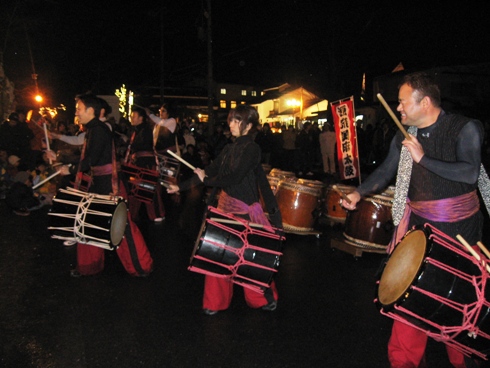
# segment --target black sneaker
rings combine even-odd
[[[262,307],[261,309],[265,311],[272,311],[276,310],[277,306],[277,301],[274,300],[274,301]]]
[[[218,311],[214,310],[207,309],[203,309],[203,313],[206,315],[210,316],[214,315],[218,313]]]
[[[80,272],[76,269],[72,269],[70,272],[70,276],[74,278],[80,278],[82,276]]]

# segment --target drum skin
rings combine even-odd
[[[346,218],[344,235],[346,239],[361,246],[372,247],[386,247],[389,243],[392,237],[394,229],[391,210],[392,208],[391,197],[377,195],[363,198],[357,203],[356,210],[349,211]]]
[[[443,326],[462,326],[466,317],[461,310],[437,300],[433,295],[447,299],[452,302],[470,306],[480,300],[476,289],[470,277],[481,275],[481,270],[470,260],[460,255],[438,242],[436,238],[430,237],[431,233],[430,229],[419,227],[408,232],[397,245],[386,262],[376,288],[376,303],[378,308],[386,312],[392,312],[422,329],[436,334],[440,330],[424,320]],[[488,354],[490,350],[490,343],[488,339],[470,337],[465,333],[461,333],[454,339],[465,345]],[[488,334],[490,330],[490,307],[484,305],[476,321],[478,328]],[[458,270],[466,279],[448,271],[445,267]],[[490,289],[487,283],[485,290],[485,300],[488,296]],[[416,316],[395,308],[402,307]],[[436,266],[432,260],[441,263],[444,267]]]
[[[109,248],[115,248],[120,244],[123,238],[127,222],[127,206],[125,201],[122,197],[118,197],[114,200],[91,202],[85,213],[81,228],[73,217],[80,212],[79,208],[82,198],[67,191],[60,190],[53,199],[53,204],[50,210],[49,223],[48,229],[52,237],[70,238],[78,241],[83,240],[75,233],[81,232],[83,236],[90,236],[100,240],[94,243],[107,244],[101,240],[109,241]],[[104,216],[94,213],[100,212],[111,216]],[[60,227],[68,229],[70,231],[60,230]],[[74,203],[65,203],[61,201],[69,201]],[[92,225],[101,229],[99,229],[89,226]]]
[[[286,171],[281,170],[276,168],[272,168],[268,174],[269,175],[275,177],[277,177],[281,179],[294,178],[296,177],[294,172]]]
[[[282,215],[283,225],[286,230],[308,231],[313,230],[314,224],[319,214],[320,210],[321,189],[317,187],[305,185],[297,182],[281,181],[278,188],[276,195],[277,202]]]

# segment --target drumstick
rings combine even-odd
[[[395,122],[403,134],[405,138],[409,140],[411,139],[409,135],[405,129],[385,100],[382,95],[378,92],[377,97],[379,100],[383,105],[389,114]]]
[[[167,154],[168,153],[180,161],[194,171],[196,168],[185,160],[183,159],[179,156],[170,150],[167,150]]]
[[[49,151],[50,149],[49,140],[48,136],[46,123],[43,123],[45,137],[47,150]],[[49,157],[49,163],[51,166],[52,162],[52,161]]]
[[[160,185],[161,185],[167,189],[171,188],[169,187],[171,186],[163,181],[160,181]]]
[[[478,241],[477,244],[479,247],[487,257],[488,258],[490,259],[490,253],[486,247],[484,246],[482,242]]]
[[[335,191],[341,195],[342,199],[346,201],[349,204],[351,204],[351,201],[344,192],[340,190],[337,186],[338,185],[333,185],[332,187]]]
[[[481,258],[479,254],[472,248],[460,234],[457,234],[456,237],[465,247],[477,260],[479,262],[481,262]],[[490,268],[488,264],[485,264],[487,272],[490,273]]]
[[[210,220],[221,223],[228,224],[239,224],[239,222],[237,221],[227,219],[217,218],[211,217]],[[248,223],[250,226],[260,228],[264,228],[265,226],[261,224],[255,223]]]
[[[32,188],[33,190],[37,188],[43,184],[56,176],[60,174],[60,171],[57,171],[45,179],[38,183],[34,186]],[[66,165],[69,167],[70,167],[73,165],[71,164]]]

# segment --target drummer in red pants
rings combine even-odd
[[[91,173],[92,181],[89,188],[90,193],[105,195],[119,195],[119,182],[115,162],[115,155],[112,132],[108,125],[100,121],[98,117],[104,114],[104,101],[96,96],[89,94],[76,96],[76,115],[87,130],[79,164],[74,167],[61,166],[59,170],[61,175],[77,174],[75,186],[79,186],[80,173]],[[145,244],[141,242],[143,238],[129,217],[128,227],[125,232],[126,237],[117,252],[126,270],[131,274],[137,276],[145,276],[151,272],[153,263]],[[71,271],[71,276],[75,277],[99,274],[104,268],[104,249],[92,245],[77,243],[77,268]]]
[[[198,168],[194,171],[196,175],[187,181],[178,185],[171,185],[167,191],[174,194],[180,190],[186,190],[195,185],[202,183],[207,186],[221,188],[217,209],[227,213],[231,213],[245,218],[251,222],[270,226],[271,224],[277,228],[282,229],[282,222],[277,203],[261,166],[261,149],[253,140],[259,123],[259,116],[254,107],[246,105],[240,105],[236,109],[232,109],[227,117],[231,133],[237,139],[232,143],[228,144],[205,170]],[[220,278],[206,274],[204,287],[203,306],[204,314],[213,315],[219,311],[226,310],[230,305],[232,297],[234,284],[227,279]],[[278,292],[273,280],[271,286],[262,293],[243,287],[246,303],[252,308],[261,308],[267,311],[273,311],[277,308]],[[263,211],[259,194],[259,186],[270,216],[270,223]]]
[[[428,223],[454,239],[459,233],[469,244],[476,244],[482,237],[483,218],[477,193],[481,166],[481,147],[483,140],[483,127],[479,121],[454,114],[448,114],[441,107],[441,97],[439,88],[433,77],[425,73],[413,73],[405,76],[399,88],[397,110],[401,116],[401,123],[408,127],[408,133],[400,130],[393,139],[386,159],[355,191],[347,195],[349,201],[342,201],[342,205],[349,210],[354,210],[361,196],[384,189],[398,172],[392,212],[394,223],[397,227],[388,250],[389,254],[410,228]],[[423,365],[427,338],[426,333],[399,321],[394,320],[392,334],[388,344],[388,356],[391,367],[418,367]],[[469,362],[474,363],[459,351],[447,345],[448,358],[454,367],[466,367]]]

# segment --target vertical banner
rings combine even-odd
[[[331,103],[335,130],[337,141],[337,152],[340,178],[344,180],[359,177],[360,174],[356,132],[353,96],[351,97]]]

